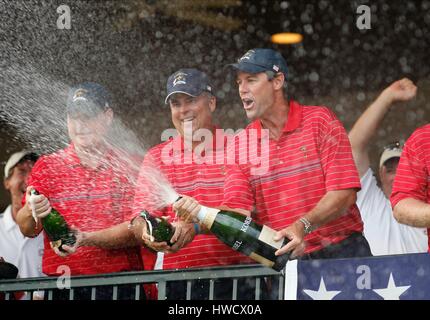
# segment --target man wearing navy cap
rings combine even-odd
[[[223,200],[224,182],[225,172],[223,163],[217,163],[217,154],[221,155],[221,160],[225,153],[225,142],[224,137],[216,134],[217,126],[213,124],[212,115],[216,107],[216,99],[213,93],[213,89],[206,74],[196,69],[185,68],[175,72],[167,79],[167,91],[165,103],[169,105],[173,123],[179,135],[150,149],[144,159],[135,194],[135,206],[136,210],[143,204],[152,205],[150,197],[153,192],[153,188],[146,180],[146,172],[153,167],[162,172],[178,194],[193,197],[205,205],[213,207],[219,206]],[[154,215],[170,217],[176,227],[175,233],[170,242],[174,243],[170,248],[167,243],[145,242],[156,251],[164,251],[163,269],[184,269],[194,267],[203,267],[251,263],[250,259],[233,250],[218,240],[215,236],[206,234],[199,224],[187,223],[175,220],[175,213],[170,206],[161,210],[155,210],[150,213]],[[231,279],[219,279],[214,281],[214,299],[232,299],[232,289],[233,283]],[[167,299],[185,299],[187,291],[187,281],[175,281],[167,284],[166,291]],[[210,285],[208,280],[197,280],[192,282],[191,299],[208,299]],[[245,279],[239,279],[237,299],[251,299],[255,290],[255,280],[248,284]],[[196,149],[203,141],[191,141],[192,135],[199,136],[199,130],[212,133],[213,140],[207,142],[202,159],[202,153]],[[192,157],[191,161],[187,161],[186,157],[187,151]],[[170,150],[176,156],[169,156]],[[139,215],[139,209],[134,214]]]
[[[238,134],[228,153],[235,155],[236,164],[227,166],[227,172],[223,205],[232,208],[240,208],[256,217],[257,221],[279,231],[275,239],[289,238],[290,242],[278,250],[276,254],[291,253],[291,258],[335,258],[371,255],[368,243],[362,234],[363,226],[356,204],[356,193],[360,188],[360,180],[354,163],[348,138],[343,126],[332,111],[325,107],[301,105],[287,96],[286,85],[288,73],[287,64],[280,53],[271,49],[256,48],[248,51],[235,63],[230,65],[236,72],[236,80],[246,116],[252,121],[245,130]],[[265,173],[256,174],[255,165],[249,162],[241,163],[240,152],[245,152],[240,140],[251,141],[249,137],[256,134],[259,140],[268,144],[268,160],[269,164]],[[196,214],[199,209],[198,205],[191,214]]]
[[[356,192],[361,188],[347,135],[342,125],[331,111],[324,107],[304,106],[293,100],[289,100],[284,90],[288,73],[287,64],[280,53],[271,49],[254,49],[249,51],[231,66],[236,70],[236,80],[242,102],[248,118],[253,121],[244,132],[246,134],[250,130],[264,131],[269,135],[270,165],[268,172],[256,182],[250,174],[251,166],[239,164],[231,166],[227,173],[224,204],[231,207],[239,206],[250,212],[254,209],[259,222],[266,224],[279,231],[276,239],[285,237],[291,240],[287,245],[280,249],[277,253],[291,252],[292,258],[300,256],[305,252],[309,258],[334,258],[371,255],[368,244],[362,235],[362,224],[358,209],[355,204]]]
[[[121,157],[122,153],[118,152],[105,139],[114,115],[109,92],[102,86],[96,83],[86,82],[72,88],[69,93],[67,101],[67,126],[71,144],[62,150],[40,158],[35,165],[30,176],[23,206],[18,213],[17,221],[23,234],[29,237],[37,236],[43,229],[41,220],[51,212],[51,206],[57,210],[71,227],[75,229],[77,241],[73,247],[63,245],[61,251],[45,237],[45,249],[43,259],[43,272],[50,276],[57,276],[65,271],[60,266],[69,268],[71,276],[138,270],[143,270],[140,250],[132,232],[128,230],[128,218],[131,211],[134,187],[130,182],[137,173]],[[112,288],[98,288],[96,295],[96,299],[112,299]],[[123,299],[134,298],[135,287],[118,290],[118,298]],[[75,299],[91,299],[91,290],[75,290]],[[69,292],[65,290],[56,290],[53,299],[67,299]],[[29,195],[32,189],[37,190],[41,195]]]

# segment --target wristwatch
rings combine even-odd
[[[145,212],[146,211],[142,211],[140,214],[132,218],[128,225],[128,229],[131,229],[134,225],[135,219],[141,217],[139,218],[143,218],[146,222],[147,220],[147,216]]]
[[[298,220],[303,223],[304,227],[304,229],[305,235],[306,235],[312,232],[314,229],[309,221],[304,217],[302,217]]]

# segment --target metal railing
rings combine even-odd
[[[198,280],[209,279],[209,300],[214,300],[214,281],[217,279],[232,279],[233,283],[233,287],[231,299],[236,300],[238,296],[238,279],[243,278],[255,278],[255,300],[260,300],[262,296],[261,287],[261,281],[265,281],[268,277],[277,282],[275,286],[276,291],[273,299],[283,299],[284,291],[284,274],[259,265],[236,265],[238,266],[217,267],[194,269],[170,270],[162,270],[103,274],[87,276],[78,276],[70,277],[70,283],[69,300],[74,300],[74,291],[78,288],[91,288],[91,300],[95,300],[96,296],[97,288],[103,286],[110,286],[113,288],[112,295],[112,300],[117,300],[118,296],[118,286],[123,285],[135,285],[135,300],[139,300],[141,296],[142,284],[149,284],[153,283],[157,284],[158,290],[158,300],[162,300],[166,299],[166,283],[173,281],[187,281],[187,288],[186,299],[191,300],[191,284],[193,280]],[[58,288],[59,277],[42,277],[38,278],[33,278],[10,280],[0,280],[0,293],[4,293],[6,301],[11,299],[11,295],[15,292],[26,292],[30,294],[36,291],[44,291],[45,299],[49,300],[53,300],[53,290]]]

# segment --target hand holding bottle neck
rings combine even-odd
[[[206,217],[208,212],[208,208],[205,206],[201,205],[201,207],[197,215],[197,219],[201,222],[203,222],[204,221]]]
[[[183,221],[188,222],[197,222],[198,220],[203,221],[207,207],[205,207],[198,203],[194,198],[186,196],[180,196],[173,205],[173,208],[176,213]]]

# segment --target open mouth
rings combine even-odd
[[[194,119],[194,117],[189,117],[181,120],[184,122],[191,121],[195,120]]]
[[[242,98],[243,105],[245,110],[249,110],[253,108],[254,104],[254,100],[246,98],[244,98],[243,100]]]

